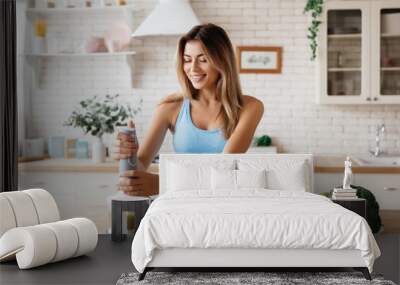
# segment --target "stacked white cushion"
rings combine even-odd
[[[237,160],[238,170],[255,171],[265,170],[267,177],[267,188],[275,190],[304,191],[310,191],[311,187],[307,177],[309,177],[309,170],[304,159],[283,159],[271,157],[267,159],[252,159],[242,158]]]
[[[15,255],[20,269],[27,269],[52,262],[56,262],[65,259],[85,254],[89,252],[95,248],[97,244],[97,229],[93,222],[85,218],[77,218],[69,220],[59,221],[54,223],[25,227],[14,228],[8,231],[0,238],[0,260],[7,259]]]
[[[58,221],[60,217],[57,205],[50,193],[42,189],[30,189],[30,190],[6,192],[0,193],[0,212],[1,216],[0,231],[0,262],[16,258],[20,269],[26,269],[42,265],[51,262],[56,262],[65,259],[82,255],[91,251],[96,247],[98,235],[97,229],[95,225],[91,220],[84,218],[78,218],[62,221]]]

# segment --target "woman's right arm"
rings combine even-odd
[[[119,184],[119,188],[127,194],[132,195],[145,196],[158,194],[158,175],[146,172],[147,169],[162,145],[167,131],[170,126],[171,104],[165,103],[157,106],[148,130],[143,141],[139,147],[132,144],[132,140],[127,136],[121,133],[118,134],[117,141],[114,151],[114,159],[123,159],[137,153],[138,159],[138,170],[127,171],[123,177],[120,177]]]
[[[162,104],[157,106],[151,123],[143,141],[141,145],[138,150],[138,158],[142,164],[143,170],[147,169],[155,157],[159,150],[164,140],[166,133],[170,126],[170,106],[167,104]]]

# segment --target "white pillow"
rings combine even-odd
[[[236,170],[228,169],[218,169],[212,166],[211,171],[211,189],[215,191],[216,190],[227,190],[231,191],[236,189]]]
[[[310,189],[307,177],[309,171],[307,165],[304,160],[286,160],[270,158],[264,160],[258,159],[257,160],[251,159],[238,159],[238,170],[259,170],[266,169],[267,179],[267,188],[275,190],[304,191]]]
[[[259,170],[239,170],[221,169],[211,168],[211,186],[212,190],[216,191],[230,191],[239,190],[242,188],[266,188],[266,173],[265,169]]]
[[[237,182],[237,188],[267,188],[267,177],[266,175],[267,173],[265,169],[260,169],[262,170],[236,170]]]
[[[169,191],[201,190],[211,190],[211,168],[220,169],[234,169],[235,161],[222,160],[210,161],[206,164],[199,164],[199,162],[193,162],[185,160],[180,160],[176,161],[168,161],[167,165],[166,190]]]

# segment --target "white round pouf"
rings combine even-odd
[[[75,257],[85,254],[95,249],[97,245],[98,239],[98,232],[96,227],[94,223],[90,220],[86,218],[75,218],[63,221],[63,222],[71,224],[77,231],[79,240],[78,243],[78,248],[74,256]]]
[[[0,194],[9,201],[12,208],[15,216],[16,226],[19,227],[30,226],[35,225],[39,223],[38,216],[34,205],[32,200],[29,195],[21,191],[13,191],[9,192],[4,192]]]
[[[50,193],[45,190],[41,189],[28,189],[21,192],[28,194],[34,203],[35,208],[39,219],[39,224],[41,224],[59,221],[60,217],[59,211],[56,203],[54,199]]]
[[[10,229],[14,228],[17,226],[13,210],[10,203],[7,198],[3,197],[0,193],[0,215],[1,219],[0,228],[0,238],[6,232]]]
[[[78,249],[79,238],[76,230],[71,224],[64,221],[60,221],[58,222],[45,224],[42,226],[47,227],[53,231],[56,237],[57,241],[57,248],[56,253],[54,257],[51,262],[55,262],[69,258],[74,256]]]

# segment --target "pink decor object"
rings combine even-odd
[[[126,50],[128,48],[131,38],[131,33],[132,33],[130,28],[126,23],[122,22],[117,22],[112,25],[112,26],[105,34],[105,43],[109,52],[117,52]]]
[[[105,39],[100,37],[95,37],[93,36],[86,40],[85,47],[85,51],[88,53],[107,52],[107,48],[105,44]]]

